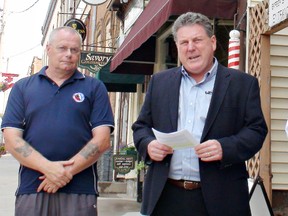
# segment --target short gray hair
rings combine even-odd
[[[176,19],[172,27],[172,34],[175,42],[176,40],[177,42],[177,32],[181,27],[196,24],[201,25],[205,30],[208,36],[211,37],[214,35],[212,25],[209,19],[209,18],[202,14],[198,13],[190,12],[186,12],[188,13],[183,14]]]
[[[51,33],[50,34],[48,42],[48,44],[54,43],[52,42],[57,38],[57,34],[61,31],[65,31],[70,33],[73,34],[77,35],[79,38],[80,46],[82,46],[82,37],[78,31],[71,27],[67,26],[64,26],[60,27],[53,29]]]

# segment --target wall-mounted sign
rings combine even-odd
[[[102,4],[106,2],[106,0],[83,0],[83,2],[87,3],[85,4],[93,5],[97,5]]]
[[[82,51],[81,54],[79,65],[80,68],[86,69],[93,73],[96,73],[109,62],[112,57],[112,54],[103,53],[97,52]]]
[[[84,23],[79,19],[73,18],[69,19],[64,25],[65,26],[69,26],[73,28],[79,32],[82,38],[82,41],[84,41],[86,37],[86,27]]]
[[[288,19],[288,1],[286,0],[270,0],[269,3],[269,26],[271,27],[277,24],[278,24],[283,21]]]

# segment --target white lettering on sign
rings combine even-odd
[[[87,61],[91,61],[104,62],[106,63],[110,60],[111,56],[106,56],[94,55],[90,53],[88,53],[85,60]]]
[[[271,27],[287,19],[288,19],[288,0],[270,0],[269,3],[269,26]]]

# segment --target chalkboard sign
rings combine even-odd
[[[114,155],[113,158],[113,167],[118,173],[122,174],[126,174],[130,172],[131,170],[135,168],[135,156],[133,155]]]

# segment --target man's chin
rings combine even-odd
[[[61,70],[68,72],[68,73],[73,72],[74,72],[77,67],[73,66],[65,66],[61,68],[63,69]]]

